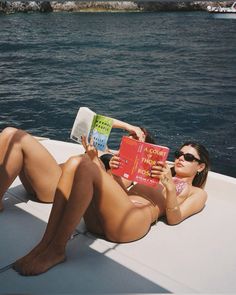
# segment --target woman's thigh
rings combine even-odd
[[[83,217],[87,230],[91,232],[92,233],[99,235],[104,235],[104,233],[103,229],[101,225],[99,216],[97,215],[97,211],[94,205],[93,201],[92,201],[86,211]]]
[[[106,237],[110,240],[117,242],[127,242],[139,239],[145,235],[148,231],[152,222],[152,216],[149,203],[142,206],[137,206],[132,202],[127,194],[113,178],[105,172],[101,171],[100,175],[95,182],[94,198],[94,203],[100,223]]]
[[[54,196],[59,179],[61,175],[61,169],[52,155],[48,152],[46,148],[40,144],[37,140],[30,135],[26,134],[25,138],[22,141],[22,145],[24,156],[23,164],[22,169],[20,173],[20,177],[25,188],[30,192],[34,192],[39,200],[45,202],[53,202]]]

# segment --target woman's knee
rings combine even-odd
[[[1,135],[2,136],[5,138],[10,138],[14,136],[19,130],[19,129],[12,127],[6,127],[6,128],[2,130]]]
[[[80,165],[81,159],[81,157],[79,156],[71,156],[66,162],[64,165],[65,167],[70,168],[76,168]]]
[[[6,142],[11,142],[9,141],[20,143],[23,138],[27,135],[30,136],[26,132],[20,129],[18,129],[14,127],[6,127],[1,133],[1,139],[5,141]]]
[[[63,166],[62,170],[64,175],[73,175],[74,179],[74,183],[78,183],[79,180],[79,182],[83,179],[84,183],[89,184],[93,183],[97,179],[99,175],[97,165],[92,162],[89,158],[89,157],[81,155],[81,156],[71,156]]]
[[[99,167],[86,155],[84,157],[83,155],[79,161],[78,169],[76,171],[75,176],[77,179],[81,177],[83,177],[89,184],[91,180],[93,182],[99,178],[100,173]]]
[[[80,156],[71,156],[66,162],[63,166],[63,170],[65,171],[66,170],[71,170],[75,171],[78,170],[79,167],[82,166],[84,167],[88,165],[88,161],[86,161],[86,160],[82,155]]]

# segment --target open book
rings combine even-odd
[[[152,144],[143,142],[130,138],[126,136],[123,136],[120,146],[119,155],[121,161],[118,169],[112,169],[112,173],[115,175],[121,176],[127,179],[146,185],[151,186],[156,186],[160,180],[151,177],[151,167],[155,165],[159,161],[166,161],[169,153],[169,148],[167,147]]]
[[[113,119],[102,115],[98,115],[87,107],[80,107],[74,122],[70,136],[70,138],[74,140],[79,143],[81,143],[81,136],[85,135],[89,142],[92,136],[93,139],[93,143],[96,149],[103,151],[105,150],[107,143],[112,127],[113,123]]]

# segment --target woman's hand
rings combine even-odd
[[[145,135],[141,128],[140,127],[132,126],[134,125],[129,125],[129,130],[128,130],[131,136],[132,136],[140,141],[144,142],[145,140]]]
[[[110,159],[109,164],[110,168],[113,169],[118,169],[120,165],[120,158],[118,154],[116,155],[112,155],[114,156]]]
[[[90,158],[92,161],[96,159],[98,159],[98,152],[96,148],[95,148],[93,144],[93,140],[91,137],[90,143],[87,142],[87,138],[84,136],[81,137],[82,144],[84,148],[86,153]]]
[[[165,162],[159,162],[154,166],[152,166],[151,171],[151,176],[154,178],[158,178],[166,189],[169,190],[175,189],[175,186],[172,177],[171,170],[167,163]]]

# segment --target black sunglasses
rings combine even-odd
[[[174,153],[176,159],[180,158],[182,155],[186,161],[190,162],[197,161],[198,163],[202,163],[202,161],[201,160],[196,158],[195,156],[190,153],[186,153],[185,155],[182,151],[176,151],[175,154]]]

